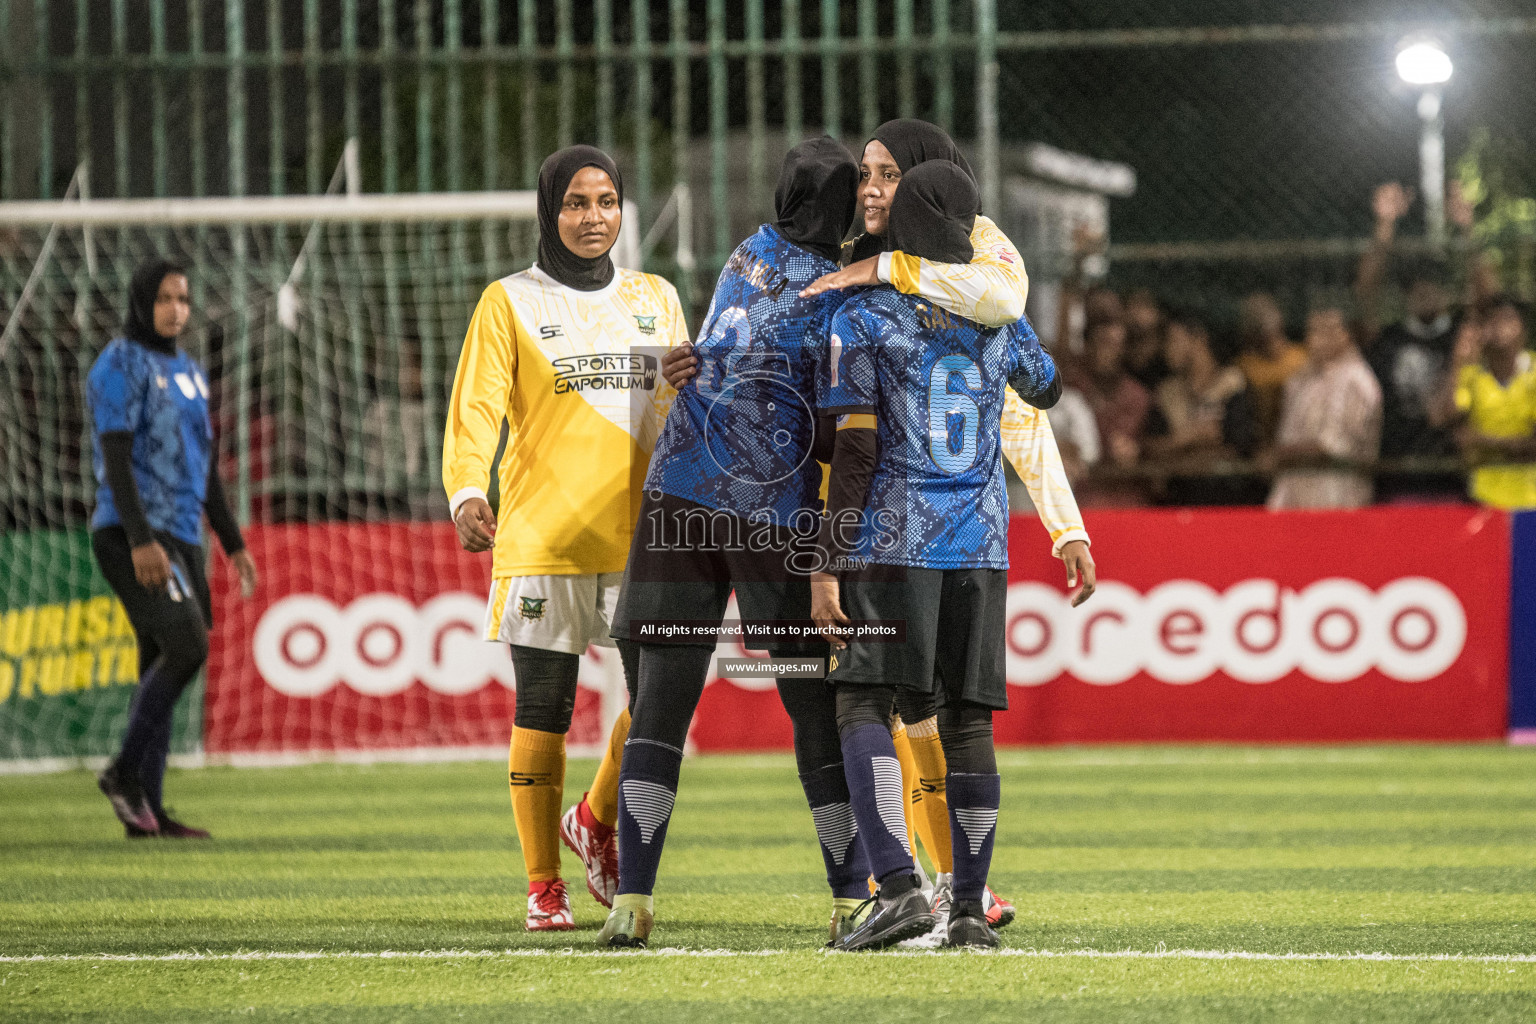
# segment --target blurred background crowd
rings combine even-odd
[[[1470,237],[1471,208],[1454,185],[1447,200],[1448,219],[1456,230],[1447,258],[1397,250],[1397,228],[1415,197],[1400,183],[1386,183],[1371,198],[1376,227],[1347,297],[1286,311],[1271,291],[1256,290],[1242,296],[1231,322],[1213,323],[1208,312],[1169,305],[1151,288],[1117,291],[1083,272],[1102,242],[1087,230],[1076,233],[1074,268],[1065,283],[1056,324],[1038,325],[1064,370],[1067,388],[1050,418],[1080,500],[1086,506],[1267,504],[1274,508],[1353,508],[1374,503],[1473,500],[1509,509],[1536,505],[1536,375],[1531,371],[1527,309],[1498,288],[1496,275]]]

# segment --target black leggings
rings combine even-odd
[[[843,759],[836,717],[835,691],[822,679],[782,678],[776,681],[781,701],[793,724],[793,745],[798,773],[803,777],[822,768],[841,764]]]
[[[645,644],[638,698],[632,702],[631,737],[661,743],[681,750],[708,676],[709,662],[714,653],[714,647]],[[843,761],[837,730],[833,690],[821,679],[780,679],[777,683],[781,701],[792,722],[797,769],[802,775]]]
[[[208,658],[208,632],[212,621],[211,598],[205,574],[203,548],[158,531],[154,538],[165,550],[172,567],[172,579],[163,587],[149,589],[140,584],[135,576],[130,543],[122,526],[108,526],[92,533],[92,549],[105,579],[121,601],[135,634],[139,652],[140,681],[130,707],[128,728],[116,763],[120,771],[138,778],[153,810],[162,811],[162,782],[171,739],[175,705]]]
[[[900,716],[904,723],[910,725],[924,721],[937,715],[937,702],[933,696],[905,688],[898,688],[895,692],[894,704],[896,713]]]
[[[579,655],[524,646],[510,645],[516,680],[516,701],[514,709],[514,725],[518,728],[563,734],[569,731],[574,711],[580,660]],[[638,666],[638,647],[633,642],[620,639],[617,643],[632,707]]]
[[[630,739],[660,743],[682,752],[690,724],[707,680],[709,662],[714,653],[714,646],[646,644],[637,644],[642,652],[639,661],[638,684],[631,705]]]
[[[947,703],[937,711],[939,733],[949,773],[993,775],[997,773],[992,726],[992,709],[962,701]],[[891,708],[897,701],[900,690],[890,686],[846,684],[836,688],[836,719],[840,733],[867,724],[889,725]]]

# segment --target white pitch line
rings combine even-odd
[[[0,963],[14,964],[83,962],[96,963],[144,963],[345,960],[422,960],[554,958],[755,958],[826,952],[818,949],[792,950],[750,950],[661,948],[652,950],[590,950],[534,948],[493,950],[349,951],[248,951],[227,953],[109,954],[68,954],[0,955]],[[1307,962],[1437,962],[1460,963],[1536,963],[1536,954],[1397,954],[1378,952],[1324,953],[1272,953],[1237,950],[1046,950],[1010,948],[975,955],[1033,959],[1118,959]],[[885,956],[936,956],[947,952],[936,950],[887,950]]]

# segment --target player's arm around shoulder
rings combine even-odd
[[[918,295],[957,315],[989,327],[1007,326],[1024,317],[1029,282],[1022,257],[1006,235],[988,218],[978,215],[971,237],[974,256],[969,264],[939,263],[900,252],[885,253],[877,258],[876,277],[906,294]]]
[[[462,547],[472,552],[488,551],[493,544],[496,519],[488,504],[486,492],[492,462],[515,383],[518,338],[521,327],[503,282],[494,282],[484,290],[473,315],[459,357],[452,394],[448,406],[443,448],[443,482]]]

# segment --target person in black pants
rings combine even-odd
[[[131,278],[124,328],[95,361],[87,379],[87,397],[93,432],[97,498],[91,525],[93,550],[104,577],[121,601],[135,632],[140,658],[140,679],[120,752],[97,779],[129,837],[208,838],[208,833],[173,820],[165,811],[162,790],[176,701],[207,659],[212,613],[201,542],[204,513],[239,575],[244,596],[254,593],[258,573],[228,506],[216,466],[206,378],[200,366],[175,344],[190,315],[187,275],[181,268],[157,258],[141,266]]]

